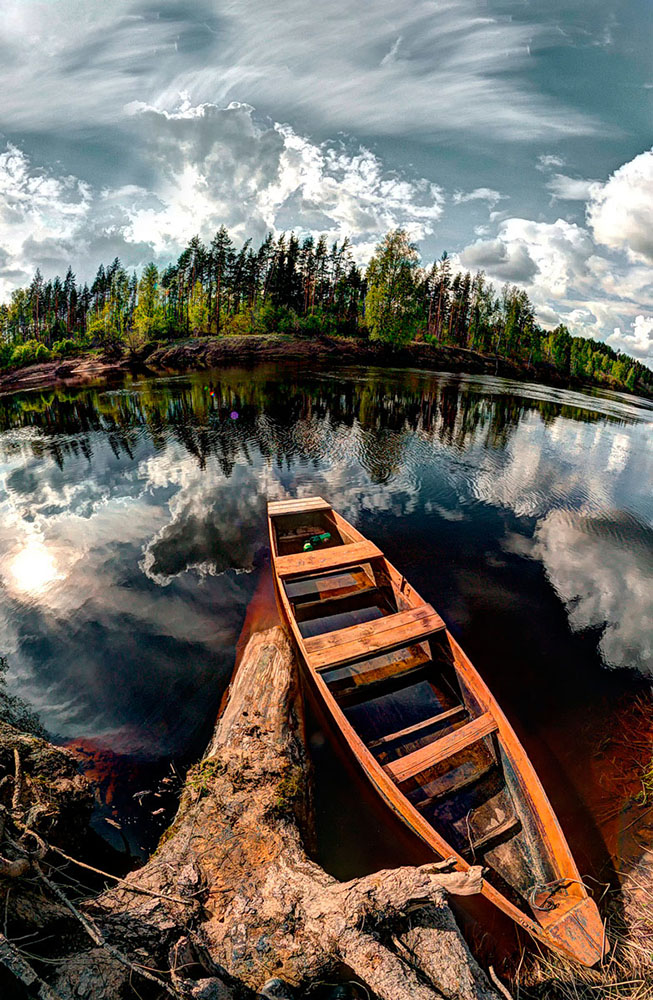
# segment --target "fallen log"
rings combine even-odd
[[[271,979],[279,981],[277,995],[297,995],[346,968],[380,1000],[496,1000],[497,996],[462,939],[446,901],[447,894],[474,894],[481,888],[481,868],[456,873],[443,862],[386,871],[341,883],[328,874],[306,854],[304,835],[310,826],[309,776],[295,657],[281,628],[254,635],[247,646],[204,759],[188,773],[176,818],[149,862],[98,897],[68,906],[71,917],[60,940],[65,941],[43,977],[61,1000],[110,1000],[130,996],[174,996],[226,1000],[260,993]]]

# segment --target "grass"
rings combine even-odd
[[[619,804],[619,812],[629,806],[627,816],[637,815],[621,829],[621,844],[628,857],[616,857],[614,861],[619,870],[606,873],[612,885],[600,904],[611,949],[601,966],[591,969],[584,968],[551,953],[526,955],[512,981],[512,992],[515,1000],[653,1000],[653,703],[649,697],[641,696],[623,712],[616,710],[621,723],[618,737],[598,745],[598,755],[619,762],[618,780],[611,779],[606,786],[610,799]]]
[[[189,770],[186,779],[186,785],[201,798],[207,794],[210,786],[216,778],[225,772],[225,765],[219,758],[213,757],[209,757],[204,759]]]
[[[620,889],[610,890],[602,908],[606,919],[607,936],[612,948],[601,966],[589,970],[550,952],[527,956],[511,983],[514,1000],[651,1000],[653,996],[653,852],[649,852],[648,858],[633,866]]]
[[[653,753],[650,762],[641,773],[640,777],[642,788],[637,800],[639,805],[646,805],[653,801]]]

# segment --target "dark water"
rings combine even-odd
[[[153,842],[167,814],[150,815],[170,805],[178,768],[202,750],[228,679],[248,605],[253,626],[272,615],[265,521],[266,499],[320,493],[378,545],[440,612],[495,692],[539,770],[584,872],[597,872],[615,845],[606,832],[598,747],[618,730],[637,695],[650,690],[653,575],[653,407],[642,400],[575,393],[494,379],[346,368],[330,376],[292,366],[269,366],[76,391],[0,398],[0,650],[9,660],[8,687],[35,707],[48,731],[83,750],[106,795],[97,826],[118,844],[121,836],[102,816],[119,821],[135,852]],[[318,727],[311,738],[317,766],[321,858],[337,874],[346,876],[405,858],[409,846],[401,830],[388,831],[384,815],[356,784],[357,777]],[[154,789],[139,807],[134,792]]]

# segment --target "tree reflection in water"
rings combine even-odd
[[[492,379],[348,368],[329,376],[292,366],[265,366],[101,387],[0,398],[0,651],[10,655],[9,687],[37,708],[46,726],[64,739],[94,741],[114,754],[165,764],[200,748],[233,665],[235,644],[266,557],[265,501],[269,497],[321,493],[381,546],[457,631],[547,773],[560,753],[559,722],[577,709],[604,728],[611,699],[640,688],[650,614],[650,482],[653,475],[650,408],[633,400],[594,396]],[[571,785],[583,783],[583,754],[572,741],[563,754]],[[575,801],[558,790],[560,808]],[[555,754],[546,741],[556,731]]]

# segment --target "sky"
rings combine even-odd
[[[225,223],[237,243],[284,230],[352,240],[358,260],[365,265],[383,232],[400,225],[408,230],[428,264],[446,250],[461,267],[483,271],[498,287],[513,282],[528,290],[544,327],[564,321],[573,332],[603,340],[653,365],[653,4],[647,0],[329,0],[320,5],[298,0],[256,3],[251,0],[2,0],[0,59],[0,301],[29,281],[37,265],[48,278],[72,265],[79,280],[91,280],[99,264],[118,256],[129,269],[172,260],[196,232],[208,240]]]

